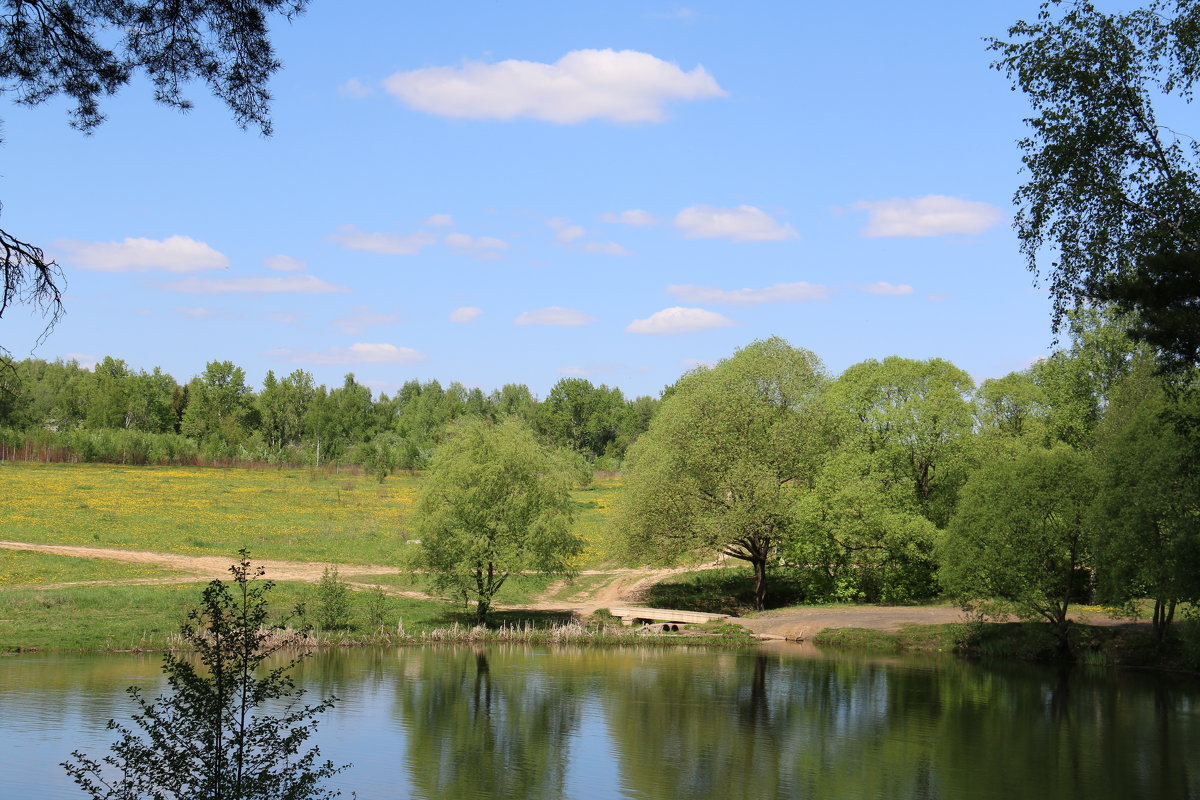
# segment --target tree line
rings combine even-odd
[[[862,362],[831,378],[816,355],[777,338],[754,343],[714,366],[690,371],[667,394],[649,429],[630,449],[617,529],[631,558],[671,563],[687,552],[707,557],[716,552],[748,562],[755,572],[755,607],[767,606],[770,575],[786,576],[804,601],[906,602],[947,595],[983,612],[1009,612],[1050,622],[1064,649],[1069,641],[1068,608],[1075,603],[1131,604],[1150,597],[1157,642],[1164,643],[1179,604],[1200,600],[1200,483],[1195,472],[1197,440],[1185,421],[1195,417],[1196,395],[1173,390],[1179,375],[1164,378],[1148,348],[1127,336],[1127,325],[1110,313],[1086,309],[1070,313],[1070,344],[1026,369],[976,385],[964,371],[945,360],[892,357]]]
[[[149,372],[130,368],[124,360],[107,356],[89,370],[72,361],[22,360],[0,373],[0,444],[7,459],[100,461],[139,464],[256,463],[316,466],[354,463],[381,477],[397,470],[426,468],[447,424],[463,416],[493,421],[515,416],[533,428],[547,444],[568,448],[599,470],[618,470],[629,445],[646,429],[659,401],[650,397],[626,398],[620,390],[579,378],[561,378],[544,399],[538,399],[525,384],[509,384],[489,393],[454,382],[444,388],[438,380],[405,382],[395,394],[375,393],[349,373],[335,389],[316,384],[311,373],[299,369],[281,378],[269,371],[258,392],[247,383],[244,370],[229,361],[211,361],[201,374],[182,384],[158,367]]]

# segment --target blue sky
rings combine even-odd
[[[1033,2],[827,4],[802,2],[706,3],[338,3],[316,0],[302,18],[275,26],[282,68],[272,82],[274,137],[238,130],[227,111],[195,86],[188,115],[154,104],[146,84],[136,82],[104,105],[108,120],[90,137],[68,128],[64,104],[4,108],[1,226],[55,255],[68,278],[67,315],[40,346],[41,319],[18,306],[0,321],[1,342],[17,357],[123,358],[135,368],[160,367],[185,381],[214,359],[237,362],[257,386],[266,373],[308,369],[324,384],[340,384],[345,372],[385,393],[411,378],[458,381],[488,390],[519,381],[543,397],[562,376],[581,376],[637,394],[655,394],[695,363],[716,361],[755,339],[778,335],[819,355],[833,374],[869,357],[948,358],[979,380],[1022,368],[1049,350],[1049,301],[1026,270],[1010,226],[1026,103],[990,65],[984,38],[1037,11]]]

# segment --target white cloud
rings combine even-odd
[[[575,377],[586,377],[604,374],[610,374],[619,371],[622,367],[619,365],[602,364],[598,365],[575,365],[559,368],[555,371],[561,375]]]
[[[799,238],[798,234],[790,225],[779,222],[755,206],[743,205],[733,208],[722,208],[704,205],[697,205],[681,210],[674,219],[675,226],[683,231],[686,238],[729,238],[735,242],[776,241]]]
[[[59,240],[53,243],[54,248],[68,251],[71,262],[83,269],[107,272],[139,272],[159,270],[175,273],[186,273],[229,267],[229,258],[204,243],[186,236],[174,235],[162,240],[143,238],[127,238],[120,242],[86,242],[75,240]]]
[[[449,319],[453,322],[460,323],[470,323],[480,316],[483,312],[482,308],[470,306],[464,306],[456,309],[449,315]]]
[[[919,198],[894,198],[878,201],[864,201],[853,204],[853,210],[868,212],[868,224],[860,233],[866,237],[928,237],[955,234],[979,234],[1003,221],[1004,213],[997,207],[987,203],[940,195],[931,195]]]
[[[424,225],[432,227],[449,227],[454,224],[453,217],[448,214],[432,214],[423,221]]]
[[[72,361],[77,362],[80,367],[86,370],[93,371],[100,358],[91,354],[71,352],[73,353],[66,353],[61,356],[62,360],[68,362]]]
[[[357,334],[369,327],[383,326],[395,324],[400,321],[399,315],[375,312],[370,306],[357,306],[347,314],[332,321],[332,325],[345,334]]]
[[[931,293],[925,296],[929,302],[942,302],[948,300],[952,295],[948,293]]]
[[[357,99],[364,98],[373,94],[374,90],[368,85],[364,83],[357,78],[351,78],[343,83],[337,88],[340,95]]]
[[[803,282],[777,284],[761,289],[751,289],[747,288],[731,290],[714,287],[691,285],[669,285],[665,291],[683,303],[709,303],[733,305],[754,305],[764,303],[796,303],[826,301],[830,299],[830,287]]]
[[[547,220],[546,223],[551,228],[556,230],[556,239],[561,242],[570,242],[583,237],[586,233],[585,229],[580,226],[572,224],[566,217],[555,217]]]
[[[328,235],[327,239],[335,242],[348,249],[372,252],[387,255],[411,255],[416,254],[436,241],[436,237],[428,232],[421,231],[406,235],[390,233],[367,233],[352,225],[339,226],[338,232]]]
[[[888,295],[895,296],[908,295],[913,293],[913,287],[905,284],[895,285],[888,282],[881,281],[871,284],[862,285],[860,284],[851,284],[851,287],[865,292],[877,295]]]
[[[201,319],[228,316],[224,313],[216,310],[204,307],[178,307],[174,309],[175,313],[194,319]]]
[[[495,64],[467,62],[458,67],[433,67],[392,74],[382,86],[399,101],[419,111],[456,118],[509,120],[524,117],[560,124],[574,124],[597,118],[619,123],[658,122],[666,118],[662,106],[671,101],[723,97],[726,93],[700,65],[689,72],[644,52],[605,50],[573,50],[553,64],[509,59]]]
[[[309,274],[284,276],[268,276],[222,279],[187,278],[166,283],[162,287],[168,290],[194,294],[205,293],[290,293],[317,294],[350,292],[348,288],[332,284]]]
[[[301,318],[299,314],[288,312],[274,312],[266,315],[266,319],[273,322],[277,322],[287,324],[298,324]]]
[[[323,351],[317,351],[300,348],[283,348],[266,351],[265,355],[281,358],[294,363],[327,364],[334,365],[357,364],[407,364],[427,358],[426,354],[411,348],[382,343],[356,343],[348,347],[330,347]]]
[[[737,323],[718,313],[699,308],[671,307],[658,312],[645,319],[634,320],[626,328],[627,332],[641,334],[661,334],[666,335],[688,333],[708,329],[733,326]]]
[[[520,326],[538,325],[543,326],[582,326],[595,322],[596,318],[578,310],[559,306],[554,306],[526,312],[514,319],[513,324]]]
[[[625,224],[640,227],[656,225],[660,222],[658,218],[648,212],[638,209],[632,209],[623,211],[618,213],[608,212],[601,214],[600,219],[605,222],[619,224]]]
[[[280,254],[264,259],[263,263],[269,269],[277,271],[289,272],[302,271],[306,269],[306,263],[290,256]]]
[[[475,236],[456,232],[448,234],[444,237],[444,242],[456,251],[484,256],[495,256],[499,250],[503,250],[509,248],[509,243],[498,238],[486,236]]]
[[[609,241],[607,242],[586,242],[581,245],[585,252],[599,254],[617,256],[628,256],[632,254],[628,249],[614,242]]]
[[[687,7],[682,7],[668,12],[654,12],[643,15],[652,19],[665,19],[686,22],[692,22],[696,16],[694,11]]]

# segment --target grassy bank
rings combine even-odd
[[[972,622],[938,625],[911,625],[895,633],[853,627],[823,630],[811,640],[821,646],[851,647],[882,651],[928,651],[951,652],[974,657],[1050,662],[1061,659],[1057,640],[1047,624],[1038,622],[983,623]],[[1103,626],[1076,624],[1070,629],[1072,658],[1081,663],[1114,666],[1151,667],[1200,671],[1200,624],[1185,621],[1175,626],[1174,634],[1163,650],[1159,652],[1149,626]]]
[[[388,645],[455,642],[472,643],[489,642],[626,644],[652,641],[665,644],[702,644],[710,646],[744,646],[754,643],[746,631],[699,631],[701,636],[629,629],[602,615],[578,624],[568,613],[541,611],[493,611],[488,628],[474,626],[472,609],[439,601],[390,596],[376,591],[349,590],[342,598],[338,623],[325,629],[318,628],[327,598],[316,584],[279,582],[269,596],[274,618],[285,618],[300,603],[305,612],[289,621],[294,628],[312,627],[309,642],[316,646]],[[205,581],[163,585],[87,585],[48,589],[11,587],[0,590],[0,653],[28,651],[156,651],[182,647],[178,631],[188,612],[197,606]],[[547,580],[539,577],[516,582],[507,597],[519,601]]]

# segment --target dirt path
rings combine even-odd
[[[0,541],[0,549],[24,550],[76,557],[113,560],[169,569],[189,574],[178,578],[164,578],[162,582],[189,582],[198,579],[207,580],[229,578],[230,558],[223,556],[189,556],[181,554],[76,546],[37,544],[8,541]],[[255,565],[263,567],[270,579],[293,581],[318,581],[327,567],[336,567],[339,573],[352,573],[356,575],[385,574],[398,574],[402,571],[395,567],[371,565],[334,564],[314,562],[298,562],[255,559]]]
[[[939,624],[963,621],[963,611],[952,606],[893,607],[869,606],[782,609],[736,620],[755,633],[804,640],[826,628],[859,627],[895,632],[907,624]],[[0,549],[21,550],[155,566],[180,573],[167,576],[46,584],[18,587],[28,589],[57,589],[78,586],[117,585],[161,585],[229,578],[230,559],[222,556],[192,556],[170,553],[0,541]],[[583,570],[580,576],[612,576],[612,580],[586,593],[580,593],[568,599],[554,598],[568,586],[563,581],[552,583],[538,600],[525,605],[495,606],[499,609],[553,611],[585,616],[601,608],[639,601],[649,587],[673,575],[721,566],[717,561],[692,567],[648,570],[642,569]],[[327,567],[336,567],[339,573],[356,579],[347,583],[356,588],[369,589],[379,585],[361,579],[371,575],[399,575],[404,571],[391,566],[267,560],[257,562],[273,580],[317,582]],[[1090,624],[1124,624],[1098,613],[1077,612],[1071,617]],[[387,595],[430,600],[425,593],[381,585]]]
[[[222,556],[189,556],[180,554],[77,546],[39,544],[8,541],[0,541],[0,549],[35,551],[51,554],[86,558],[110,560],[157,567],[177,571],[178,575],[153,577],[52,583],[18,587],[44,590],[86,586],[117,585],[166,585],[229,578],[230,559]],[[402,570],[388,566],[261,560],[254,563],[265,568],[267,576],[274,580],[313,582],[319,581],[327,567],[334,567],[341,574],[351,574],[355,576],[401,574]],[[427,594],[381,585],[386,594],[420,599],[430,599]],[[351,586],[362,589],[373,588],[378,585],[359,581],[346,581]]]
[[[943,606],[894,607],[880,606],[850,606],[838,608],[795,608],[764,612],[754,617],[738,619],[738,622],[755,633],[782,636],[789,639],[806,639],[826,628],[856,627],[895,632],[910,624],[940,624],[964,621],[963,611],[957,607]]]

